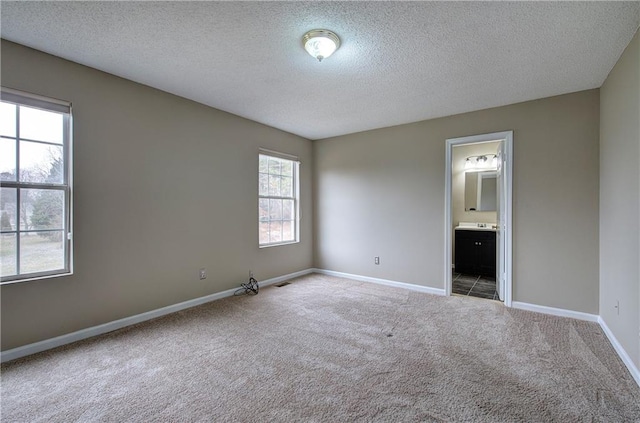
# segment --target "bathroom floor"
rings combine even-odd
[[[454,294],[463,295],[495,300],[499,300],[496,289],[496,285],[495,278],[485,276],[475,275],[461,274],[454,271],[453,274],[452,291]]]

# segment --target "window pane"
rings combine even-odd
[[[61,114],[28,107],[24,106],[20,106],[20,137],[34,140],[63,143],[63,115]]]
[[[286,160],[288,161],[283,161],[281,165],[281,169],[282,175],[287,176],[293,176],[293,163],[294,162]]]
[[[19,219],[19,226],[21,230],[30,230],[32,227],[31,222],[31,218],[33,214],[33,207],[35,200],[34,193],[29,190],[20,190],[20,203],[18,221]]]
[[[269,202],[269,216],[270,220],[282,220],[282,200],[278,200],[270,199]]]
[[[263,196],[267,196],[269,192],[269,175],[267,174],[259,173],[259,195]]]
[[[292,221],[285,221],[282,223],[283,231],[282,240],[283,242],[290,241],[294,241],[295,239],[294,226],[294,222]]]
[[[281,173],[280,170],[280,160],[278,159],[273,158],[269,158],[269,173],[272,174],[278,175]]]
[[[0,102],[0,135],[4,135],[14,137],[16,136],[16,106],[10,103]]]
[[[286,197],[293,197],[293,178],[283,176],[281,179],[281,196]]]
[[[20,266],[20,274],[64,269],[64,244],[62,231],[56,231],[54,232],[20,233],[20,257],[21,261]]]
[[[260,222],[259,225],[259,243],[261,244],[265,244],[269,243],[269,222]]]
[[[268,173],[268,164],[269,160],[268,156],[259,155],[259,172],[264,173]]]
[[[280,182],[281,178],[280,176],[276,176],[270,175],[269,178],[269,195],[272,196],[281,196],[280,187]]]
[[[2,231],[15,230],[17,229],[17,215],[16,217],[17,209],[16,199],[17,197],[17,189],[13,188],[0,188],[0,228]]]
[[[14,139],[0,138],[0,180],[5,181],[16,181],[16,144]]]
[[[269,200],[267,199],[259,199],[259,221],[268,221],[269,219]]]
[[[270,236],[270,243],[277,242],[281,242],[282,240],[282,222],[278,221],[274,222],[270,222],[270,230],[269,228]]]
[[[295,218],[294,207],[294,200],[283,200],[282,215],[283,220],[292,220]]]
[[[45,229],[55,229],[64,230],[64,192],[59,190],[20,189],[21,213],[28,215],[26,219],[22,219],[21,228],[34,230]],[[25,221],[30,225],[26,228]]]
[[[16,234],[2,234],[0,237],[0,275],[3,276],[15,275],[17,271],[16,264],[17,260],[16,245]]]
[[[63,150],[62,146],[55,146],[44,144],[25,141],[20,141],[20,182],[29,182],[63,183],[63,160],[62,158]]]

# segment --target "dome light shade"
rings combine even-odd
[[[307,32],[303,37],[303,44],[306,51],[320,62],[335,52],[340,47],[340,40],[336,34],[331,31],[323,29],[317,29]]]

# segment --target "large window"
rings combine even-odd
[[[67,273],[71,272],[71,242],[70,227],[71,181],[70,168],[71,109],[68,103],[2,88],[0,100],[0,275],[2,283]]]
[[[298,207],[299,190],[298,185],[299,161],[294,158],[290,159],[265,153],[259,155],[259,246],[264,247],[299,242]]]

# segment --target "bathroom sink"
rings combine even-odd
[[[465,230],[488,231],[493,231],[495,232],[497,228],[497,224],[493,223],[488,223],[466,222],[459,222],[459,226],[458,226],[453,229],[458,230]]]

